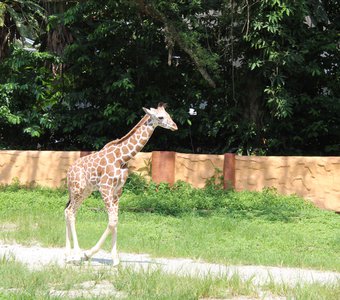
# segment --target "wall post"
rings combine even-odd
[[[176,152],[170,151],[153,151],[152,154],[152,179],[155,183],[159,183],[163,182],[168,183],[171,185],[173,185],[175,181],[175,168]]]
[[[80,158],[82,158],[83,157],[91,154],[95,152],[92,151],[80,151]]]
[[[235,189],[235,154],[231,153],[225,153],[224,156],[223,175],[223,183],[224,189]]]

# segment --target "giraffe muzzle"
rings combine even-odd
[[[178,128],[176,124],[174,123],[170,126],[170,130],[173,131],[179,130],[178,129]]]

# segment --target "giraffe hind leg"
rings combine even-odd
[[[75,224],[76,216],[76,212],[84,198],[83,196],[79,195],[72,195],[64,212],[65,212],[66,230],[66,261],[81,261],[82,257],[77,236]],[[73,242],[73,251],[71,244],[71,237]]]
[[[67,209],[71,201],[72,200],[69,200],[65,208],[64,214],[65,212],[66,230],[66,247],[65,258],[68,259],[71,255],[71,228],[70,223],[66,209]]]

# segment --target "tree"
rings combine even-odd
[[[59,34],[57,39],[63,41],[56,52],[53,47],[40,48],[57,53],[58,57],[46,55],[44,66],[56,59],[65,66],[62,72],[54,72],[56,77],[51,76],[37,67],[34,72],[45,74],[35,88],[45,90],[43,101],[53,103],[42,111],[34,108],[40,117],[42,112],[50,116],[51,123],[37,122],[38,118],[32,120],[33,127],[27,123],[23,129],[28,133],[39,132],[30,144],[40,143],[44,148],[98,149],[110,140],[121,136],[139,117],[141,106],[151,106],[160,101],[169,103],[175,119],[181,130],[171,136],[163,133],[156,134],[148,145],[150,149],[169,149],[182,151],[218,153],[232,151],[245,154],[336,154],[339,150],[339,86],[338,55],[339,9],[338,1],[245,0],[241,1],[195,0],[191,1],[139,0],[130,1],[86,0],[53,10],[45,6],[51,13],[47,28],[54,28]],[[7,68],[0,77],[3,82],[11,70]],[[21,114],[16,109],[12,107],[10,112],[15,116]],[[20,99],[16,98],[18,107],[25,107]],[[25,82],[14,77],[11,82]],[[33,104],[38,100],[31,95]],[[33,80],[27,77],[27,81],[31,84]],[[187,114],[190,108],[193,114]],[[28,127],[38,131],[29,131]]]
[[[33,52],[25,50],[20,47],[14,47],[11,53],[10,57],[4,59],[0,65],[0,146],[4,148],[25,149],[36,149],[39,144],[45,144],[45,148],[48,148],[50,141],[53,140],[53,129],[56,125],[57,120],[54,117],[52,108],[60,101],[61,94],[57,85],[58,78],[53,75],[49,66],[53,63],[58,63],[58,58],[48,53]]]
[[[0,143],[1,147],[30,148],[36,148],[38,144],[38,138],[42,136],[52,128],[51,108],[57,101],[59,93],[55,88],[58,78],[52,74],[49,66],[59,61],[59,59],[48,53],[37,51],[40,40],[46,20],[46,11],[39,5],[39,1],[26,1],[16,0],[14,1],[4,1],[0,3],[0,109]]]
[[[35,39],[36,36],[40,34],[40,25],[45,16],[43,9],[38,3],[38,1],[24,0],[5,0],[0,3],[0,60],[8,54],[10,44],[17,40],[27,38]]]

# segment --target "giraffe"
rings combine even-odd
[[[69,200],[65,208],[66,230],[66,261],[73,261],[88,260],[99,250],[109,235],[112,234],[112,248],[111,253],[113,265],[119,265],[119,260],[116,247],[117,243],[118,209],[119,199],[122,193],[122,189],[128,176],[127,162],[139,152],[148,141],[157,126],[159,126],[174,131],[178,129],[177,126],[165,109],[165,104],[160,103],[157,108],[143,108],[145,115],[130,132],[120,139],[112,141],[107,144],[99,151],[84,157],[78,159],[69,169],[67,175],[67,181],[69,193]],[[96,245],[82,254],[78,242],[75,224],[76,213],[82,202],[95,190],[99,190],[108,214],[108,225]],[[73,241],[73,251],[71,245],[71,236]]]

